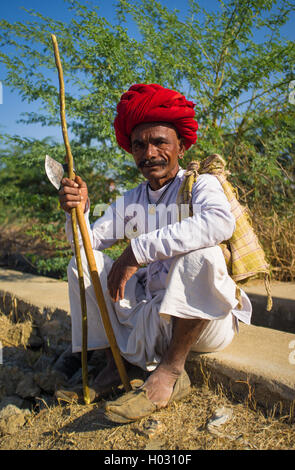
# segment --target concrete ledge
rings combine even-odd
[[[222,384],[226,391],[238,399],[247,397],[253,405],[257,403],[269,408],[279,403],[279,411],[289,414],[292,409],[294,414],[295,396],[295,363],[295,334],[253,325],[248,326],[240,323],[240,332],[234,339],[231,345],[224,350],[216,353],[201,354],[190,352],[187,363],[187,369],[194,383],[206,382],[210,386],[215,387]],[[28,314],[33,317],[35,323],[42,325],[44,321],[51,322],[59,321],[65,326],[69,333],[70,323],[68,293],[67,283],[49,278],[7,270],[0,269],[0,308],[7,314],[17,315],[19,320],[25,319]],[[293,300],[293,291],[290,291],[289,300]],[[291,286],[285,285],[286,291]]]
[[[256,403],[269,409],[278,404],[281,412],[289,413],[295,403],[295,365],[292,353],[295,349],[295,335],[293,334],[256,326],[240,324],[240,332],[229,346],[221,352],[201,354],[191,352],[188,358],[187,366],[193,381],[197,383],[208,382],[208,386],[215,387],[220,384],[237,399],[243,399],[248,398],[254,406]]]
[[[259,280],[255,280],[247,283],[244,288],[250,299],[253,307],[252,324],[258,326],[262,326],[291,333],[295,333],[295,283],[285,283],[276,281],[272,283],[271,287],[273,303],[273,309],[269,312],[266,310],[267,298],[263,281]]]
[[[62,310],[66,312],[70,312],[70,308],[68,296],[68,286],[67,282],[56,280],[51,278],[24,273],[17,271],[0,269],[0,285],[1,297],[3,298],[5,293],[21,300],[30,305],[37,307],[41,311],[47,308],[51,310],[58,309]]]
[[[11,270],[6,270],[0,269],[0,311],[7,315],[14,322],[22,322],[29,319],[37,329],[42,337],[46,339],[46,349],[56,353],[57,355],[62,353],[71,340],[71,326],[70,309],[68,297],[68,286],[67,282],[59,281],[54,279]]]

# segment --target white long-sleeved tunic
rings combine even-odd
[[[180,168],[173,182],[153,192],[145,181],[135,188],[125,193],[109,206],[104,215],[90,225],[89,220],[89,210],[85,213],[85,217],[93,249],[102,250],[109,247],[119,239],[130,238],[133,252],[139,264],[147,265],[146,293],[148,299],[152,292],[164,288],[169,269],[175,256],[204,248],[215,246],[231,237],[235,227],[235,220],[231,212],[230,205],[218,180],[213,175],[205,174],[199,176],[192,189],[192,200],[194,215],[179,220],[176,205],[177,194],[184,177],[184,170]],[[243,322],[250,323],[251,308],[232,311]],[[72,244],[72,231],[69,217],[67,217],[66,226],[66,232],[69,240]],[[161,199],[160,203],[156,207],[151,205]]]

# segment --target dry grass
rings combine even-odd
[[[37,414],[33,414],[24,427],[17,433],[12,436],[7,435],[2,438],[0,444],[0,449],[64,449],[131,450],[155,449],[174,450],[195,450],[199,449],[208,450],[286,450],[295,449],[294,437],[295,433],[294,425],[288,423],[287,417],[277,419],[270,417],[266,417],[258,411],[254,411],[242,403],[238,404],[230,401],[222,394],[216,394],[208,389],[192,387],[192,392],[188,397],[180,402],[172,404],[169,408],[154,413],[153,418],[161,422],[161,431],[150,438],[144,432],[148,417],[138,422],[122,426],[117,426],[105,421],[102,414],[103,402],[88,406],[75,404],[57,405],[46,408]],[[213,413],[215,409],[223,406],[230,407],[233,411],[233,419],[218,428],[214,433],[209,431],[206,426],[208,419]]]
[[[292,216],[287,216],[283,214],[279,216],[276,212],[271,216],[265,216],[262,207],[258,206],[251,211],[253,222],[257,235],[263,246],[267,256],[268,262],[270,263],[272,272],[272,279],[285,282],[295,282],[295,218],[293,213]]]
[[[5,434],[0,441],[0,450],[34,449],[39,450],[77,450],[141,450],[145,449],[152,450],[196,450],[200,449],[213,450],[270,450],[295,449],[295,426],[291,415],[275,418],[275,413],[266,416],[256,405],[250,395],[243,403],[236,402],[229,398],[220,386],[215,393],[207,387],[205,376],[203,386],[198,387],[194,386],[190,395],[180,402],[174,403],[168,408],[154,413],[152,417],[160,422],[159,429],[151,438],[145,433],[145,427],[150,417],[131,424],[119,426],[106,421],[103,416],[104,401],[89,405],[55,403],[49,406],[43,399],[43,410],[32,412],[25,425],[12,435]],[[22,352],[24,364],[29,362],[27,356],[32,353],[26,346],[26,338],[30,329],[30,322],[13,324],[8,317],[0,314],[0,339],[5,347],[10,348],[11,354]],[[221,407],[230,407],[233,412],[232,418],[213,432],[207,428],[207,422],[216,409]]]
[[[14,312],[11,312],[13,317],[13,323],[10,318],[0,313],[0,338],[2,343],[2,347],[6,347],[6,346],[14,348],[21,348],[26,349],[27,344],[33,330],[32,323],[30,319],[20,322],[15,322],[15,316]]]

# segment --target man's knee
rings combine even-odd
[[[225,317],[218,320],[213,320],[209,321],[196,342],[192,346],[191,350],[197,352],[216,352],[225,349],[232,341],[235,335],[236,331],[236,320],[232,313],[230,313]]]
[[[221,250],[219,246],[213,246],[211,247],[207,247],[192,251],[189,252],[184,255],[187,259],[190,259],[195,260],[193,259],[208,260],[213,261],[223,259],[223,255]]]
[[[222,251],[219,246],[214,246],[200,249],[189,252],[184,255],[184,265],[186,269],[190,272],[191,270],[200,272],[201,271],[208,271],[208,273],[218,271],[220,275],[227,275],[228,273],[224,257]]]

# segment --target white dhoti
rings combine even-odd
[[[110,318],[118,345],[122,355],[127,361],[146,370],[151,370],[159,363],[171,340],[172,334],[171,316],[187,319],[205,319],[210,320],[191,350],[202,352],[209,352],[221,350],[231,343],[236,331],[237,321],[234,310],[237,305],[235,284],[228,275],[223,255],[219,247],[211,247],[190,252],[174,258],[166,280],[166,288],[157,289],[157,286],[150,286],[148,297],[146,294],[147,268],[140,268],[126,284],[124,299],[115,303],[110,298],[107,287],[107,277],[113,261],[102,252],[94,251],[97,266]],[[103,326],[91,280],[85,255],[82,250],[82,256],[86,294],[88,326],[88,350],[102,349],[110,346]],[[72,322],[72,352],[81,352],[82,330],[79,284],[75,261],[73,257],[68,268],[69,293]],[[251,304],[246,294],[242,291],[242,311],[251,309]]]

